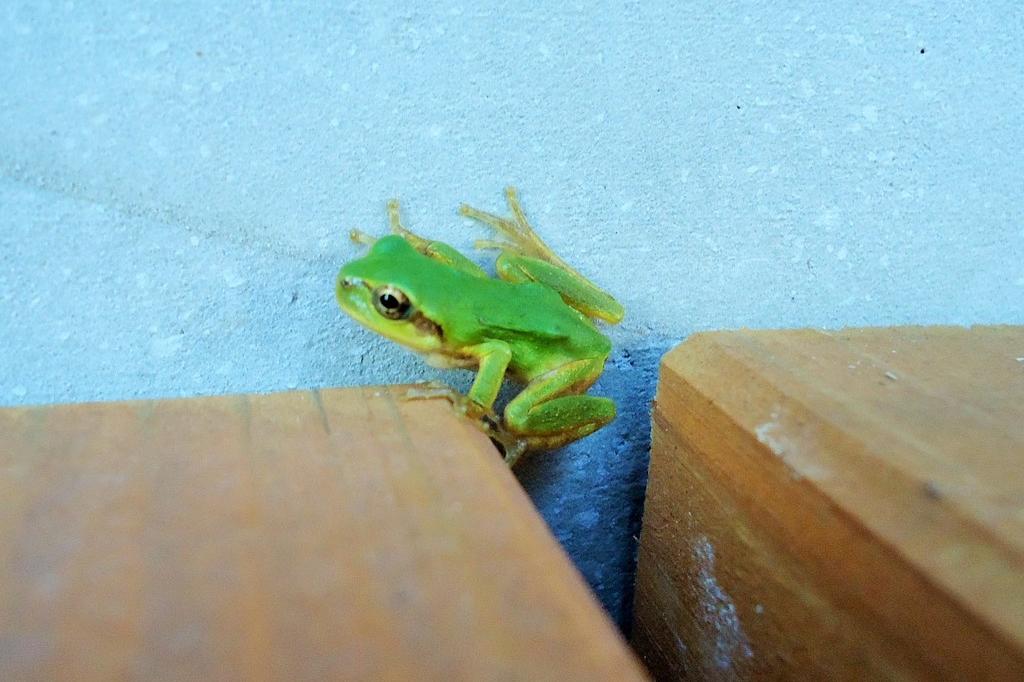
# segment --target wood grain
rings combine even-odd
[[[1024,327],[906,327],[828,332],[805,330],[697,334],[664,358],[654,414],[652,462],[641,542],[636,599],[635,643],[656,676],[720,679],[1024,679]]]
[[[644,674],[488,440],[439,401],[399,401],[392,390],[379,388],[0,410],[0,678],[51,680],[218,680],[386,679],[641,680]]]

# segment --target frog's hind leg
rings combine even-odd
[[[520,205],[516,188],[509,185],[505,190],[506,199],[513,217],[511,220],[462,204],[459,210],[461,214],[489,225],[509,241],[479,240],[476,244],[478,248],[493,248],[515,252],[545,261],[564,269],[575,272],[567,263],[557,256],[535,232],[529,224]]]
[[[503,280],[516,283],[531,282],[539,282],[558,292],[566,303],[589,317],[598,318],[613,324],[620,322],[624,315],[624,309],[614,298],[586,279],[544,261],[527,256],[512,253],[505,251],[496,261],[495,268],[498,275]]]
[[[611,323],[618,323],[624,315],[623,307],[612,297],[559,258],[536,234],[530,226],[521,207],[515,187],[507,187],[506,196],[513,219],[504,218],[476,209],[464,204],[460,208],[461,214],[487,224],[509,241],[481,240],[476,243],[478,248],[493,248],[503,251],[496,263],[497,274],[502,279],[513,282],[539,282],[557,291],[569,305],[589,316],[598,318]]]
[[[505,427],[511,432],[525,439],[528,450],[546,450],[558,448],[592,433],[613,420],[616,415],[615,403],[607,398],[583,394],[596,380],[603,370],[605,362],[603,358],[590,358],[571,363],[533,381],[506,406],[504,413]]]

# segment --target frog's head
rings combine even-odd
[[[420,292],[416,283],[429,281],[429,273],[423,270],[430,267],[430,260],[419,253],[399,235],[390,235],[376,240],[367,256],[344,264],[339,273],[336,285],[336,297],[342,309],[359,323],[372,330],[401,344],[420,352],[430,353],[439,351],[442,346],[442,331],[440,326],[425,315],[417,304]]]

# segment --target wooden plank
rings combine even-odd
[[[643,679],[642,671],[488,440],[439,401],[399,401],[394,390],[379,388],[0,410],[0,679],[79,680],[524,679]]]
[[[845,679],[1024,679],[1024,327],[907,327],[827,332],[810,330],[721,332],[695,335],[664,358],[654,414],[652,457],[638,568],[634,639],[655,677]]]

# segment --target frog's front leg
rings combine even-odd
[[[547,450],[560,447],[590,434],[613,420],[616,414],[615,402],[607,398],[583,394],[603,372],[605,357],[575,361],[551,371],[530,382],[523,391],[507,405],[504,414],[505,426],[513,433],[525,439],[528,450]]]
[[[510,465],[516,461],[525,449],[526,441],[503,426],[492,410],[512,355],[507,343],[499,341],[488,341],[469,348],[464,351],[479,362],[479,366],[474,382],[467,395],[463,396],[450,387],[440,384],[431,384],[422,388],[418,387],[410,389],[406,395],[407,399],[443,397],[450,401],[457,411],[476,422],[480,429],[501,446],[505,459]]]
[[[477,277],[488,278],[489,276],[485,270],[450,246],[442,242],[428,240],[415,234],[403,226],[400,219],[399,204],[397,199],[393,199],[388,202],[388,213],[390,226],[392,233],[400,235],[419,252],[433,259],[443,263],[455,269]]]
[[[459,271],[481,278],[490,278],[485,270],[450,246],[442,242],[428,240],[405,228],[401,221],[398,199],[391,199],[387,206],[391,232],[400,236],[422,254],[447,265]],[[373,246],[377,239],[355,228],[349,232],[351,241],[366,246]]]

